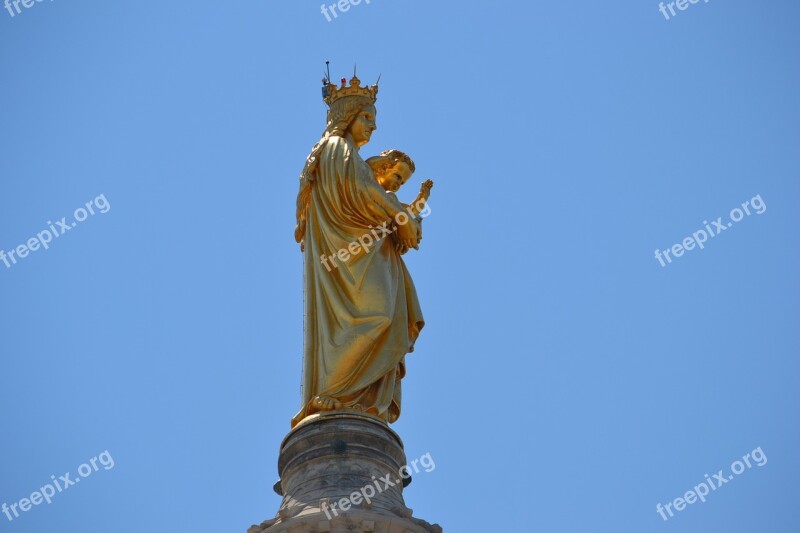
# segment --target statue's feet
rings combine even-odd
[[[312,405],[317,409],[322,411],[326,411],[337,410],[342,408],[342,403],[336,399],[326,396],[318,396],[313,399]]]

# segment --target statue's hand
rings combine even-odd
[[[408,247],[403,244],[400,240],[396,227],[397,226],[393,227],[393,232],[390,236],[392,242],[395,249],[400,255],[404,255],[408,251]]]
[[[421,229],[419,223],[414,219],[409,219],[407,223],[402,225],[398,225],[397,237],[398,242],[406,248],[406,251],[411,248],[418,249],[419,241],[421,237]]]
[[[429,179],[427,180],[421,184],[420,190],[420,194],[422,194],[426,199],[430,197],[431,187],[432,189],[434,182]]]

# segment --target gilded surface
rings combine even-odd
[[[365,162],[359,149],[368,143],[375,128],[377,87],[362,87],[355,76],[348,85],[335,86],[327,80],[322,92],[329,107],[327,127],[320,140],[311,151],[300,179],[295,237],[304,252],[305,328],[302,398],[302,408],[292,420],[292,427],[308,416],[322,411],[359,410],[393,423],[401,414],[401,381],[405,374],[405,355],[413,350],[424,321],[414,284],[401,256],[411,248],[417,249],[421,238],[419,213],[428,197],[433,182],[425,182],[413,205],[402,204],[394,194],[411,175],[414,169],[413,161],[400,151],[390,150]]]

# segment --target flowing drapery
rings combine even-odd
[[[312,402],[318,395],[342,401],[342,407],[362,410],[392,422],[400,416],[401,380],[405,374],[405,354],[411,352],[424,322],[413,281],[392,239],[379,228],[392,228],[392,218],[404,208],[394,197],[386,194],[374,179],[372,172],[360,156],[357,147],[348,137],[332,136],[327,141],[320,158],[306,215],[304,276],[305,294],[305,327],[302,400],[303,406],[292,422],[293,426],[317,410]],[[365,244],[374,241],[367,254]]]

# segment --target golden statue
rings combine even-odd
[[[302,408],[292,420],[292,428],[309,415],[325,411],[353,410],[373,415],[387,422],[397,421],[401,408],[401,381],[405,374],[405,354],[412,352],[424,321],[414,285],[401,256],[411,248],[417,249],[422,236],[421,221],[433,183],[429,180],[423,184],[419,195],[412,205],[401,204],[394,193],[413,175],[415,167],[410,157],[395,149],[364,161],[358,149],[368,143],[376,125],[377,85],[362,87],[355,74],[348,87],[343,77],[341,87],[330,82],[330,75],[323,80],[323,97],[329,108],[326,128],[319,142],[313,147],[300,177],[295,237],[304,253],[305,329],[302,398]]]

